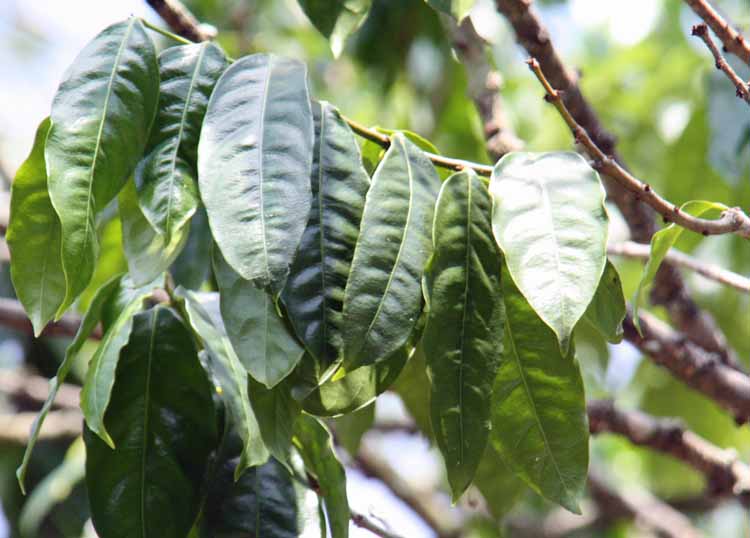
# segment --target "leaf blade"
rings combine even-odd
[[[623,330],[622,323],[627,312],[625,299],[622,288],[622,284],[618,271],[608,259],[605,269],[593,298],[586,310],[583,317],[595,330],[611,343],[620,343],[623,338]]]

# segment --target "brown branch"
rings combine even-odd
[[[402,538],[401,536],[391,532],[376,523],[370,518],[364,515],[354,511],[351,511],[351,521],[357,526],[365,529],[382,538]]]
[[[703,23],[693,26],[692,31],[692,35],[702,39],[714,57],[716,68],[723,72],[736,88],[736,96],[750,104],[750,87],[737,74],[722,55],[708,32],[707,24]]]
[[[734,288],[745,293],[750,293],[750,279],[711,263],[706,263],[672,248],[667,254],[665,259],[677,266],[691,270],[709,279]],[[608,245],[607,252],[611,255],[646,260],[650,258],[650,245],[626,241],[621,243]]]
[[[81,434],[82,426],[82,416],[80,410],[69,410],[51,411],[48,415],[39,436],[39,440],[66,439],[74,438]],[[28,444],[31,427],[37,416],[37,412],[22,412],[11,414],[0,414],[0,443],[20,445]]]
[[[34,403],[41,404],[46,401],[49,390],[49,379],[26,372],[4,371],[0,376],[0,393],[17,399],[28,400]],[[58,387],[58,392],[55,401],[55,407],[66,409],[77,409],[80,401],[80,389],[74,385],[63,384]]]
[[[685,2],[713,31],[722,42],[724,50],[733,54],[739,58],[745,63],[750,64],[750,46],[745,38],[729,24],[729,22],[723,18],[707,0],[685,0]]]
[[[5,298],[0,298],[0,324],[26,334],[33,335],[33,328],[22,305],[16,300]],[[60,320],[51,323],[46,326],[42,334],[46,336],[63,336],[74,337],[80,324],[80,318],[71,314],[66,314]],[[98,326],[90,337],[96,339],[101,339],[101,331]]]
[[[736,495],[745,506],[750,505],[750,466],[740,461],[734,451],[721,449],[694,433],[686,429],[679,421],[667,419],[659,419],[638,411],[625,411],[618,409],[612,401],[604,400],[594,400],[587,403],[590,430],[592,434],[607,432],[623,435],[636,445],[645,446],[673,457],[684,462],[705,475],[708,483],[708,493],[713,496]]]
[[[198,21],[190,11],[178,0],[145,0],[154,9],[173,31],[189,40],[196,41],[207,41],[214,37],[202,27]]]

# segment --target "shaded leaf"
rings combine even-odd
[[[622,288],[622,283],[619,275],[613,264],[607,259],[605,269],[593,298],[584,314],[583,318],[598,332],[611,343],[618,343],[622,341],[623,337],[622,323],[626,314],[626,305]]]
[[[366,200],[360,232],[344,297],[344,365],[351,371],[358,367],[380,361],[404,345],[412,332],[420,313],[422,301],[421,280],[426,263],[431,253],[430,233],[434,204],[439,183],[434,167],[418,148],[398,132],[393,136],[391,146],[376,171]]]
[[[189,289],[198,289],[208,279],[211,268],[211,260],[212,238],[205,209],[200,205],[190,222],[190,230],[184,247],[169,269],[176,285]]]
[[[206,207],[213,236],[228,264],[244,278],[277,294],[283,286],[292,260],[305,228],[304,215],[308,215],[311,203],[310,178],[313,148],[313,123],[306,78],[306,66],[301,62],[266,54],[255,54],[241,59],[226,70],[217,83],[209,102],[200,137],[198,164],[201,197]]]
[[[289,459],[289,452],[291,448],[294,424],[300,414],[300,405],[291,396],[289,383],[281,383],[270,390],[262,384],[255,382],[251,376],[248,380],[248,392],[251,405],[258,422],[261,437],[271,455],[291,470]]]
[[[547,153],[530,153],[519,152],[505,155],[493,169],[490,189],[493,199],[493,230],[497,241],[504,254],[513,280],[542,320],[550,326],[558,337],[562,351],[566,354],[573,329],[591,301],[605,266],[608,219],[604,205],[604,191],[598,175],[579,154],[569,152]]]
[[[422,341],[431,381],[431,408],[432,428],[446,465],[454,501],[458,499],[470,484],[486,446],[490,428],[490,408],[493,382],[503,351],[504,306],[501,285],[501,255],[493,237],[491,218],[492,201],[486,188],[474,172],[464,171],[453,175],[444,183],[437,201],[433,231],[434,251],[426,277],[426,286],[430,307]]]
[[[375,407],[374,403],[350,413],[337,417],[333,421],[333,429],[336,433],[337,442],[352,456],[356,456],[362,438],[367,431],[373,426],[375,418]]]
[[[459,22],[468,15],[468,14],[476,0],[426,0],[428,4],[437,10],[454,17]]]
[[[65,281],[60,254],[61,242],[61,230],[59,218],[52,205],[48,192],[47,175],[44,157],[44,146],[51,124],[48,117],[38,125],[33,146],[29,155],[17,172],[12,184],[9,221],[6,238],[11,255],[11,276],[16,293],[33,326],[35,337],[39,335],[46,324],[52,319],[65,298]]]
[[[309,219],[282,296],[290,319],[298,335],[312,355],[325,366],[332,364],[340,355],[343,345],[341,309],[351,262],[358,236],[365,198],[369,185],[369,178],[363,167],[357,144],[353,134],[336,109],[331,104],[312,102],[316,133],[311,180],[313,198]]]
[[[50,198],[61,222],[62,236],[62,262],[66,280],[66,297],[56,314],[61,315],[87,285],[92,275],[98,252],[95,217],[116,195],[133,170],[146,144],[150,127],[154,119],[158,97],[159,76],[155,49],[141,22],[135,17],[113,25],[95,37],[79,54],[68,70],[54,97],[51,115],[52,122],[45,148]]]
[[[87,429],[84,433],[87,453],[86,472],[93,523],[99,535],[110,537],[186,537],[199,511],[201,487],[209,457],[218,442],[210,384],[200,363],[190,333],[171,309],[157,306],[136,316],[128,345],[123,350],[107,418],[117,448],[113,450]]]
[[[334,57],[338,57],[343,50],[346,38],[360,26],[366,16],[372,0],[299,0],[300,5],[316,29],[329,40]]]

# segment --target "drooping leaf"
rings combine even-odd
[[[312,355],[326,366],[332,364],[340,355],[343,345],[341,309],[351,262],[358,235],[365,197],[369,186],[369,178],[363,167],[354,135],[333,106],[325,102],[312,102],[316,136],[311,179],[313,199],[309,219],[282,296],[295,331]]]
[[[443,184],[436,206],[433,232],[434,252],[425,278],[430,307],[423,342],[431,383],[431,408],[432,428],[446,465],[454,501],[458,499],[470,484],[486,446],[490,428],[490,408],[493,382],[503,351],[504,306],[501,285],[501,255],[493,237],[491,217],[492,201],[486,187],[472,171],[455,173]]]
[[[304,230],[311,203],[310,176],[313,148],[313,123],[306,78],[306,66],[300,62],[267,54],[255,54],[241,59],[228,68],[217,82],[209,102],[200,137],[198,164],[201,197],[206,207],[213,236],[228,264],[244,278],[277,294],[283,286],[292,260]]]
[[[85,342],[101,319],[104,304],[109,301],[120,285],[121,278],[118,276],[105,283],[96,294],[92,300],[88,310],[84,316],[73,340],[67,348],[64,359],[58,368],[56,375],[50,379],[48,395],[37,417],[33,422],[21,465],[17,468],[16,475],[21,489],[25,494],[25,477],[29,462],[40,431],[48,413],[54,403],[59,388],[64,382],[70,370],[77,355]]]
[[[578,503],[585,488],[588,463],[588,428],[583,384],[573,347],[565,355],[561,354],[555,334],[539,317],[514,283],[505,267],[503,271],[503,290],[506,309],[505,352],[495,381],[493,398],[491,443],[512,470],[535,491],[575,513],[579,513]]]
[[[144,300],[151,295],[153,289],[159,286],[159,281],[142,286],[135,286],[128,277],[120,279],[118,287],[113,292],[108,302],[117,305],[109,308],[107,304],[102,305],[102,319],[106,330],[100,343],[90,362],[81,394],[81,407],[88,428],[99,436],[106,443],[114,449],[114,441],[108,432],[104,422],[105,414],[109,404],[122,348],[128,343],[133,326],[133,318],[142,308]]]
[[[350,514],[346,488],[346,476],[345,471],[335,452],[331,434],[326,426],[317,419],[303,413],[298,419],[295,425],[295,445],[303,458],[307,471],[316,478],[319,494],[323,501],[328,518],[328,523],[331,530],[331,538],[348,538]]]
[[[6,238],[11,255],[11,276],[16,293],[33,325],[35,336],[39,335],[44,327],[54,316],[65,298],[65,281],[60,254],[61,242],[60,222],[50,200],[47,184],[47,175],[44,157],[44,147],[51,123],[47,117],[38,127],[32,149],[28,157],[19,168],[12,184],[10,208],[10,217]]]
[[[98,224],[98,235],[100,247],[100,252],[93,275],[88,285],[81,294],[76,303],[76,310],[86,313],[95,295],[105,282],[111,280],[114,276],[122,274],[128,271],[128,266],[122,238],[122,223],[115,207],[111,206],[112,215],[108,218],[100,218]]]
[[[251,376],[269,389],[277,385],[292,371],[303,355],[304,350],[284,324],[284,320],[278,315],[273,299],[267,292],[254,286],[252,282],[244,279],[227,264],[219,251],[214,249],[214,272],[220,291],[221,312],[227,334],[240,361]]]
[[[136,316],[128,345],[123,349],[107,417],[112,437],[117,447],[113,450],[87,428],[84,433],[87,451],[86,472],[93,524],[99,535],[110,537],[163,537],[184,538],[198,515],[202,484],[210,455],[218,442],[210,383],[201,365],[189,331],[170,308],[157,306]]]
[[[426,263],[431,253],[430,230],[439,180],[433,166],[418,148],[398,132],[392,138],[391,146],[376,171],[366,201],[358,240],[344,297],[344,365],[351,371],[360,366],[376,363],[403,346],[412,332],[420,313],[422,301],[421,280]]]
[[[505,155],[493,169],[490,189],[493,199],[493,230],[497,241],[504,254],[513,280],[542,320],[550,326],[558,337],[562,351],[566,354],[573,329],[590,303],[603,272],[606,261],[606,242],[608,231],[608,219],[604,205],[604,191],[598,175],[579,154],[570,152],[546,153],[530,153],[519,152]]]
[[[204,282],[208,279],[211,268],[211,262],[212,238],[205,209],[201,205],[190,220],[190,230],[185,244],[180,253],[171,266],[169,271],[172,275],[176,286],[182,286],[188,289],[199,289]]]
[[[79,54],[67,72],[57,91],[52,106],[51,125],[45,148],[50,198],[61,222],[62,261],[66,282],[66,296],[57,313],[61,315],[87,285],[92,275],[98,251],[94,218],[116,195],[133,170],[144,149],[155,114],[159,91],[159,76],[155,49],[141,22],[135,17],[107,28],[94,38]]]
[[[338,57],[343,50],[347,36],[356,30],[365,18],[372,0],[299,0],[300,5],[316,29],[329,40],[334,57]]]
[[[235,480],[238,480],[244,471],[251,467],[265,463],[270,455],[261,438],[259,426],[249,400],[248,391],[248,375],[235,353],[224,330],[219,312],[218,294],[212,294],[203,302],[195,292],[178,288],[176,294],[185,300],[185,309],[192,328],[197,333],[208,353],[211,370],[217,382],[220,393],[231,418],[230,422],[238,434],[242,444],[241,455],[233,468]]]
[[[375,404],[370,404],[353,412],[337,417],[333,421],[333,429],[335,430],[337,442],[352,456],[356,456],[362,438],[367,431],[373,426],[375,418]]]
[[[251,405],[257,419],[261,437],[271,455],[291,470],[289,459],[289,452],[291,448],[294,424],[300,414],[301,408],[291,395],[289,383],[284,382],[270,389],[248,377],[248,393]]]
[[[306,395],[302,401],[302,407],[308,413],[319,416],[337,416],[355,411],[373,402],[377,396],[386,390],[392,385],[407,362],[410,355],[406,345],[394,352],[385,359],[375,364],[361,367],[346,373],[341,377],[337,377],[339,372]]]
[[[622,341],[623,337],[622,323],[627,311],[620,277],[614,265],[608,260],[603,274],[593,298],[584,314],[583,318],[598,332],[611,343],[618,343]]]
[[[476,0],[426,0],[430,6],[439,11],[452,16],[459,22],[468,15]]]
[[[645,301],[646,292],[652,283],[661,264],[669,251],[673,247],[684,231],[684,228],[673,223],[655,233],[651,239],[650,256],[643,269],[642,275],[633,299],[633,319],[636,327],[640,333],[640,319],[638,314],[641,306]],[[680,210],[696,217],[700,217],[710,210],[721,211],[728,209],[725,205],[709,201],[696,200],[687,202],[681,206]]]
[[[181,229],[197,209],[199,200],[197,180],[197,150],[201,126],[211,92],[216,82],[229,63],[219,46],[209,42],[172,47],[159,54],[160,80],[159,110],[149,142],[149,153],[138,166],[135,177],[139,190],[138,197],[143,214],[158,233],[164,236],[165,243],[170,243],[173,234]]]
[[[136,187],[133,181],[128,181],[123,188],[118,197],[118,206],[122,223],[123,245],[126,253],[130,276],[137,285],[149,282],[165,271],[178,256],[186,242],[189,234],[189,226],[187,225],[177,230],[172,234],[170,243],[165,243],[165,236],[156,232],[145,217],[138,203]]]

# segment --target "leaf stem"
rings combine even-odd
[[[152,24],[146,20],[142,18],[140,18],[141,23],[147,28],[153,31],[166,37],[182,44],[187,45],[194,44],[194,42],[190,40],[184,38],[176,34]]]

